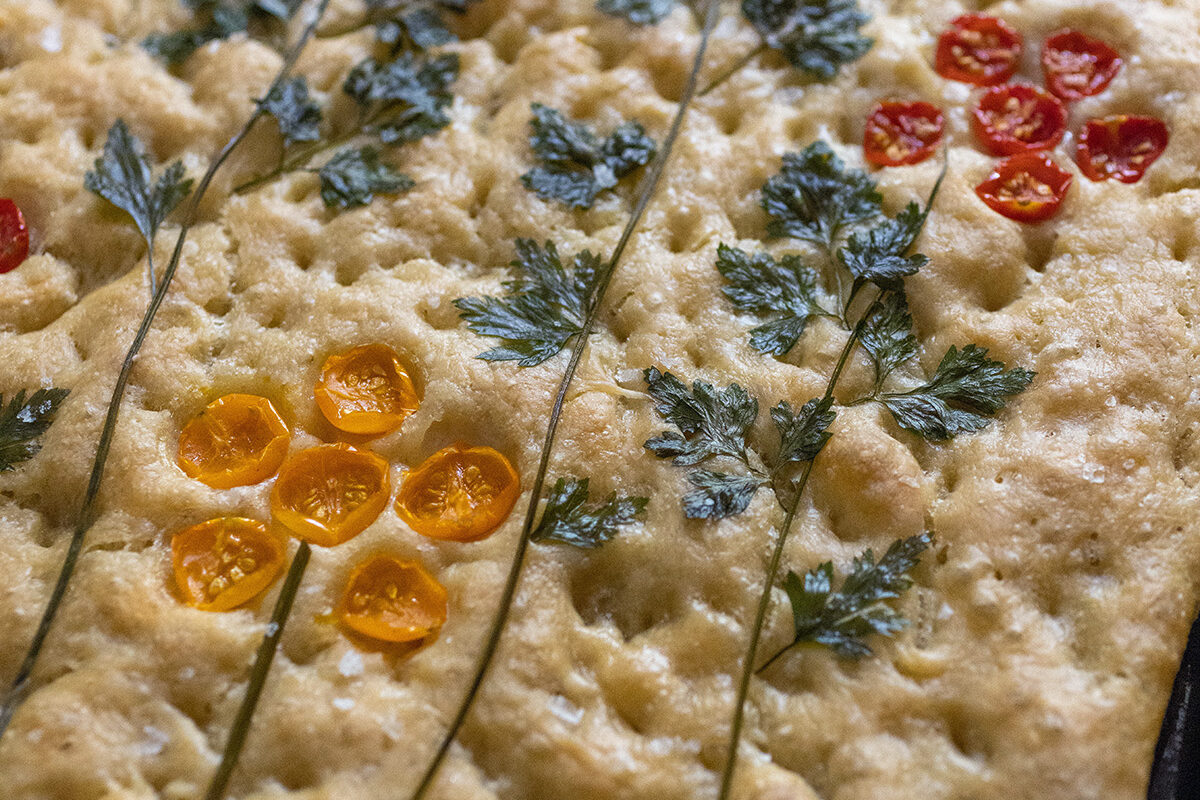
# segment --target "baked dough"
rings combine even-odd
[[[1077,180],[1062,211],[1049,225],[1025,227],[988,211],[971,190],[991,169],[967,128],[972,92],[933,73],[935,35],[967,6],[956,0],[865,0],[875,47],[829,85],[808,85],[770,54],[694,105],[658,193],[619,270],[567,404],[550,474],[591,475],[595,488],[652,497],[645,518],[596,552],[533,546],[511,621],[488,681],[432,796],[458,799],[713,798],[720,775],[736,677],[779,508],[762,492],[743,516],[716,524],[682,519],[683,473],[641,447],[662,426],[641,388],[640,369],[652,365],[797,404],[819,392],[843,339],[818,325],[783,362],[748,348],[749,323],[722,300],[714,260],[718,241],[754,250],[765,236],[758,191],[784,154],[823,137],[855,165],[866,114],[883,97],[925,98],[946,110],[950,172],[919,246],[933,261],[907,284],[927,369],[951,343],[976,342],[1007,363],[1037,370],[1036,382],[985,431],[942,445],[923,444],[867,405],[841,413],[784,557],[798,571],[929,529],[938,539],[903,607],[916,624],[856,664],[819,649],[796,653],[752,686],[736,794],[744,800],[949,800],[1014,798],[1131,800],[1143,796],[1157,730],[1200,587],[1200,363],[1200,285],[1200,4],[1194,0],[1015,0],[983,5],[1026,34],[1025,75],[1036,75],[1037,41],[1067,25],[1104,37],[1127,61],[1109,90],[1072,106],[1071,130],[1090,117],[1129,112],[1163,118],[1173,139],[1139,184]],[[585,213],[538,200],[517,178],[532,165],[526,133],[531,101],[544,103],[605,130],[633,118],[662,140],[700,35],[683,8],[655,27],[637,28],[594,11],[592,0],[485,0],[460,21],[462,70],[449,128],[399,152],[416,189],[336,216],[321,205],[315,176],[298,173],[241,197],[233,184],[274,162],[278,134],[262,124],[210,189],[169,296],[132,374],[93,529],[27,700],[0,745],[0,781],[11,800],[190,800],[201,795],[226,738],[278,585],[252,607],[224,614],[195,611],[173,596],[169,534],[215,515],[269,519],[269,483],[218,492],[188,478],[174,465],[179,429],[213,398],[232,391],[268,395],[294,428],[293,450],[338,438],[316,409],[311,390],[326,355],[360,343],[387,342],[412,366],[424,402],[401,430],[369,444],[400,471],[459,438],[507,453],[529,484],[564,356],[530,370],[473,358],[490,344],[459,324],[454,298],[498,293],[517,236],[608,253],[629,213],[632,181]],[[136,45],[147,33],[185,24],[177,0],[0,0],[0,196],[15,198],[31,224],[35,255],[0,282],[0,390],[54,384],[72,391],[38,456],[0,481],[0,678],[13,676],[61,565],[116,372],[147,301],[144,245],[128,220],[82,187],[112,120],[122,117],[161,163],[182,159],[194,177],[244,120],[282,63],[278,52],[241,36],[203,48],[173,76]],[[314,554],[230,792],[237,799],[402,798],[411,790],[460,699],[496,604],[529,492],[497,535],[470,545],[422,539],[388,510],[357,539]],[[352,565],[379,549],[423,563],[450,590],[450,618],[435,644],[407,659],[358,648],[327,619]],[[310,43],[297,66],[316,90],[331,93],[371,46],[370,30]],[[936,162],[876,172],[889,210],[926,194],[940,168]],[[727,64],[755,45],[754,33],[727,3],[707,63]],[[788,638],[783,599],[769,622],[765,653]],[[353,20],[358,5],[335,1],[329,22]],[[177,228],[166,227],[155,258],[165,264]],[[848,397],[868,372],[858,363],[844,383]]]

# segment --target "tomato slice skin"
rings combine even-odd
[[[1073,180],[1072,175],[1057,165],[1046,152],[1017,154],[999,163],[988,178],[976,187],[975,192],[987,206],[1001,215],[1019,222],[1030,223],[1045,221],[1057,213]]]
[[[436,452],[407,474],[398,492],[394,507],[398,515],[418,534],[433,539],[462,542],[478,541],[494,533],[507,518],[520,495],[520,478],[510,461],[496,449],[484,446],[471,446],[460,441]]]
[[[989,15],[972,13],[963,15],[952,21],[949,28],[939,36],[935,59],[935,68],[939,75],[947,79],[979,86],[990,86],[1004,83],[1015,73],[1023,45],[1021,35],[1001,19]]]
[[[975,134],[988,151],[995,155],[1005,156],[1050,149],[1060,142],[1065,132],[1067,116],[1065,107],[1059,99],[1038,87],[1020,84],[1010,84],[991,88],[985,92],[974,110],[972,123]]]
[[[418,409],[420,401],[412,380],[397,354],[390,346],[378,343],[359,346],[328,357],[314,391],[315,400],[322,413],[333,426],[345,432],[374,436],[386,434],[398,429],[406,418]]]
[[[20,265],[28,257],[29,247],[29,232],[22,213],[14,201],[8,198],[0,198],[0,274],[10,272]]]
[[[270,400],[260,396],[234,393],[218,398],[184,426],[180,434],[177,465],[190,477],[216,489],[227,489],[261,482],[275,474],[285,459],[290,441],[290,432]]]
[[[187,604],[204,611],[228,611],[253,600],[273,583],[282,566],[285,553],[284,543],[261,522],[244,518],[226,517],[212,519],[177,532],[171,542],[173,568],[178,588]]]
[[[897,166],[917,164],[926,159],[932,154],[942,139],[944,128],[944,117],[938,108],[927,102],[909,102],[887,101],[879,104],[868,118],[864,133],[864,155],[867,161],[877,166]]]
[[[1067,102],[1098,94],[1105,90],[1119,71],[1123,63],[1118,53],[1106,43],[1074,30],[1064,30],[1049,36],[1043,47],[1041,61],[1046,87],[1054,94]]]
[[[342,622],[353,631],[376,640],[395,643],[419,641],[437,633],[446,621],[448,614],[448,594],[445,588],[418,563],[380,554],[358,565],[351,574],[338,608]]]
[[[1136,183],[1149,167],[1164,151],[1169,141],[1169,131],[1162,121],[1153,117],[1118,115],[1088,121],[1081,132],[1076,150],[1076,162],[1085,176],[1094,182],[1112,178],[1123,183]]]

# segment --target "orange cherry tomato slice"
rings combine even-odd
[[[1106,88],[1121,68],[1123,62],[1118,53],[1103,41],[1092,38],[1074,30],[1063,30],[1049,37],[1043,47],[1041,61],[1046,85],[1050,92],[1064,100],[1071,101],[1098,94]]]
[[[385,555],[377,555],[362,563],[352,572],[338,609],[341,620],[349,628],[368,637],[387,642],[409,642],[423,639],[437,632],[446,621],[448,613],[447,593],[444,587],[419,564]]]
[[[334,427],[349,433],[371,435],[382,435],[396,430],[419,407],[419,399],[413,383],[395,351],[385,344],[370,344],[353,348],[343,353],[332,355],[325,362],[314,392],[316,402],[322,413]]]
[[[512,464],[502,454],[490,447],[472,447],[457,442],[433,454],[407,475],[401,485],[395,505],[398,515],[416,532],[429,538],[462,542],[476,541],[494,532],[507,518],[520,494],[520,479]]]
[[[285,458],[290,441],[290,432],[268,398],[246,394],[230,394],[213,401],[198,415],[186,424],[180,434],[177,463],[188,476],[213,488],[224,489],[261,482],[276,473]]]
[[[975,187],[976,193],[990,208],[1004,216],[1017,221],[1029,223],[1043,221],[1053,216],[1060,207],[1072,181],[1071,174],[1057,165],[1046,153],[1024,153],[1009,158],[999,164],[987,180]]]
[[[938,74],[947,79],[982,86],[989,86],[1004,83],[1014,74],[1022,48],[1022,37],[1005,22],[995,17],[981,14],[965,14],[952,21],[949,28],[940,36],[936,50],[935,67]]]
[[[864,154],[867,161],[878,166],[895,166],[916,164],[928,158],[934,151],[942,138],[944,127],[944,117],[937,107],[925,102],[903,102],[890,101],[879,104],[867,120],[864,135]]]
[[[195,608],[207,611],[227,611],[250,601],[271,585],[282,567],[285,551],[283,542],[269,532],[265,523],[245,518],[227,517],[209,520],[177,532],[172,539],[172,561],[176,582],[186,602]]]
[[[29,233],[22,213],[13,200],[6,198],[0,198],[0,274],[10,272],[20,265],[27,258],[29,249]]]
[[[365,530],[385,508],[390,494],[390,484],[387,462],[377,455],[340,443],[317,446],[297,453],[285,464],[276,481],[271,497],[272,513],[276,520],[299,538],[313,544],[330,547],[347,541]]]
[[[1051,148],[1062,139],[1066,128],[1066,110],[1061,101],[1041,88],[1025,85],[1006,85],[994,87],[985,92],[974,111],[973,124],[976,135],[989,151],[996,155],[1012,155],[1023,152],[1033,152]]]
[[[1160,120],[1150,117],[1120,115],[1106,118],[1089,120],[1081,132],[1076,152],[1076,161],[1084,175],[1094,182],[1112,178],[1125,183],[1133,183],[1139,180],[1148,168],[1164,151],[1169,141],[1167,126]]]

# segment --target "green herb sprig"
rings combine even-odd
[[[191,191],[193,181],[185,177],[185,167],[178,160],[165,169],[155,182],[152,177],[150,161],[143,143],[131,133],[122,119],[117,119],[109,130],[101,158],[94,160],[94,170],[85,173],[84,184],[87,189],[129,214],[146,242],[147,248],[147,270],[150,293],[152,297],[157,288],[157,279],[153,261],[153,244],[159,228],[168,216]]]
[[[52,423],[62,403],[68,394],[68,390],[55,388],[42,388],[29,394],[24,390],[19,390],[4,404],[3,395],[0,395],[0,472],[12,471],[20,464],[30,459],[41,450],[40,439]]]
[[[870,50],[873,40],[860,34],[861,29],[870,19],[860,8],[857,0],[742,0],[741,13],[759,35],[760,44],[720,71],[698,94],[707,95],[764,53],[773,49],[810,80],[830,81],[842,66],[858,60]],[[597,0],[596,7],[601,12],[622,18],[635,25],[653,25],[665,19],[675,7],[677,0]]]
[[[270,39],[277,39],[282,36],[284,27],[292,18],[301,4],[301,0],[180,0],[192,14],[196,25],[179,31],[152,34],[142,41],[143,49],[170,65],[179,65],[207,43],[228,38],[238,33],[252,32]]]
[[[650,162],[656,153],[656,145],[638,122],[624,122],[608,137],[601,139],[585,126],[564,117],[561,112],[534,102],[532,110],[530,145],[541,164],[521,176],[523,184],[544,200],[556,199],[574,208],[586,209],[591,207],[600,193],[614,188],[621,179]]]
[[[461,15],[480,0],[365,0],[365,13],[357,20],[346,25],[320,31],[317,38],[333,38],[349,34],[373,25],[376,30],[376,40],[394,55],[402,49],[426,50],[456,41],[456,37],[447,24],[443,13]]]
[[[321,133],[324,111],[311,97],[307,82],[301,75],[276,88],[260,101],[260,107],[276,121],[284,144],[276,167],[236,187],[239,194],[300,169],[319,175],[322,199],[327,208],[343,210],[368,204],[376,194],[397,194],[411,189],[415,182],[383,160],[381,151],[372,142],[389,147],[417,141],[446,127],[451,122],[447,112],[453,98],[450,87],[460,72],[457,54],[428,55],[406,51],[390,62],[368,58],[356,65],[343,81],[342,92],[353,101],[357,111],[354,123],[336,132]],[[343,148],[318,169],[310,166],[320,154],[339,147]],[[356,140],[369,143],[343,147]]]
[[[587,509],[585,505],[586,486],[581,487],[575,478],[556,481],[547,506],[552,513],[545,525],[537,525],[542,493],[565,401],[613,274],[656,189],[697,89],[698,77],[712,32],[719,17],[719,0],[708,0],[700,40],[683,94],[663,144],[642,182],[634,208],[607,263],[600,273],[582,325],[572,343],[569,358],[553,402],[522,528],[496,612],[467,691],[410,800],[422,800],[433,785],[441,765],[468,716],[497,651],[516,594],[527,550],[536,529],[540,529],[543,539],[566,538],[578,546],[608,536],[613,528],[623,524],[643,508],[642,498],[611,498],[598,508]],[[562,519],[570,520],[569,524],[555,522]]]
[[[849,404],[876,402],[887,408],[899,426],[934,442],[980,429],[1033,379],[1033,373],[992,360],[976,345],[949,349],[934,375],[915,389],[889,390],[895,371],[912,360],[919,350],[904,295],[903,280],[927,264],[928,258],[911,250],[922,230],[945,173],[936,181],[924,209],[912,202],[894,217],[885,216],[876,183],[864,171],[847,168],[828,146],[818,141],[798,154],[784,156],[782,171],[764,184],[762,204],[769,217],[767,234],[797,240],[816,250],[822,263],[814,266],[807,255],[752,254],[721,244],[716,264],[726,283],[723,292],[736,309],[768,319],[750,332],[751,347],[781,357],[795,346],[811,317],[824,316],[838,320],[849,332],[823,393],[795,411],[784,401],[771,409],[778,439],[775,449],[758,452],[746,441],[758,412],[758,401],[736,383],[719,390],[697,380],[689,391],[681,380],[652,368],[646,371],[647,389],[659,414],[676,428],[646,441],[646,449],[681,466],[694,467],[713,461],[733,465],[734,470],[691,469],[687,479],[696,488],[683,496],[684,516],[716,520],[744,512],[760,488],[770,488],[786,513],[771,553],[738,686],[720,798],[729,798],[750,680],[785,543],[816,459],[829,439],[836,414],[833,392],[859,345],[875,370],[872,390]],[[793,643],[767,661],[772,663],[795,644],[813,642],[831,647],[842,657],[857,658],[870,654],[867,636],[893,634],[907,623],[888,603],[911,585],[910,573],[931,541],[924,535],[895,542],[877,564],[871,550],[860,555],[839,591],[833,591],[833,566],[827,563],[801,577],[791,572],[784,585],[793,611],[795,634]],[[871,286],[874,298],[864,304],[854,302]]]

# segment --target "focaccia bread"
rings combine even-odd
[[[895,607],[911,623],[855,661],[820,647],[800,648],[752,681],[733,796],[747,800],[983,800],[1012,798],[1133,800],[1144,795],[1160,720],[1200,593],[1200,335],[1192,324],[1200,309],[1200,4],[1192,0],[862,0],[873,47],[826,83],[806,78],[770,51],[692,103],[657,190],[614,275],[567,399],[547,475],[590,477],[593,492],[649,497],[644,513],[596,550],[532,545],[497,657],[429,798],[692,800],[717,796],[741,664],[782,509],[767,490],[742,514],[718,521],[686,519],[678,499],[692,488],[686,472],[643,447],[666,427],[645,390],[644,368],[748,390],[762,403],[751,437],[770,438],[769,406],[819,397],[847,336],[834,322],[816,319],[784,358],[754,350],[747,332],[761,322],[729,305],[715,264],[719,243],[783,256],[797,243],[768,237],[760,190],[789,154],[822,139],[851,167],[863,168],[863,122],[882,99],[928,100],[944,111],[946,151],[916,165],[872,170],[888,214],[928,198],[945,160],[947,173],[916,247],[931,260],[904,283],[921,350],[898,378],[916,386],[952,345],[975,344],[1037,377],[981,431],[933,443],[902,429],[879,404],[842,406],[815,466],[782,562],[800,574],[830,560],[841,577],[861,552],[929,531],[935,539]],[[537,163],[529,144],[531,104],[544,104],[605,134],[633,119],[661,144],[668,131],[700,41],[700,19],[681,3],[657,25],[634,25],[583,0],[484,0],[449,18],[460,63],[446,128],[396,150],[392,159],[415,186],[344,211],[325,207],[317,175],[299,170],[240,194],[234,188],[277,164],[281,138],[274,124],[258,124],[205,193],[169,292],[133,368],[85,547],[24,701],[0,743],[0,794],[12,800],[189,800],[202,797],[229,733],[280,583],[235,611],[202,611],[182,601],[170,562],[173,533],[216,516],[271,520],[271,481],[214,490],[177,466],[180,430],[215,398],[235,392],[269,397],[291,430],[291,451],[344,440],[386,459],[393,488],[430,454],[457,441],[496,448],[516,466],[523,493],[496,534],[463,544],[420,536],[389,505],[365,531],[337,547],[315,547],[229,792],[242,800],[408,798],[462,700],[493,618],[525,514],[566,353],[529,368],[475,357],[497,344],[463,325],[455,299],[503,295],[517,238],[554,243],[562,254],[612,253],[638,194],[635,175],[582,210],[541,198],[520,180]],[[70,389],[36,456],[0,478],[0,679],[14,677],[53,587],[81,507],[113,384],[148,302],[145,242],[129,218],[84,186],[117,118],[143,142],[157,170],[179,159],[194,179],[251,114],[283,63],[281,49],[263,37],[217,38],[171,68],[140,45],[148,35],[186,28],[192,16],[177,0],[0,0],[0,195],[20,205],[32,235],[30,257],[0,280],[0,390]],[[1039,41],[1066,27],[1105,39],[1125,62],[1106,91],[1071,104],[1068,132],[1055,157],[1075,178],[1062,207],[1050,222],[1027,225],[997,215],[973,191],[997,161],[980,147],[969,122],[979,91],[934,71],[935,40],[956,16],[979,9],[1002,18],[1026,37],[1019,78],[1036,79]],[[352,568],[376,552],[418,562],[448,591],[448,617],[435,639],[416,651],[374,645],[339,625],[334,611]],[[369,343],[387,343],[407,366],[422,399],[398,430],[377,438],[343,435],[320,412],[312,392],[327,356]],[[1171,143],[1137,183],[1085,180],[1069,156],[1084,119],[1137,114],[1165,121]],[[348,71],[378,48],[371,26],[310,40],[295,68],[333,109]],[[733,2],[723,4],[702,75],[736,62],[760,41]],[[791,640],[791,612],[778,589],[760,651],[765,657]],[[837,396],[847,403],[873,381],[869,361],[856,354]],[[354,29],[363,3],[334,0],[318,30]],[[178,213],[158,233],[153,260],[167,264],[179,230]]]

